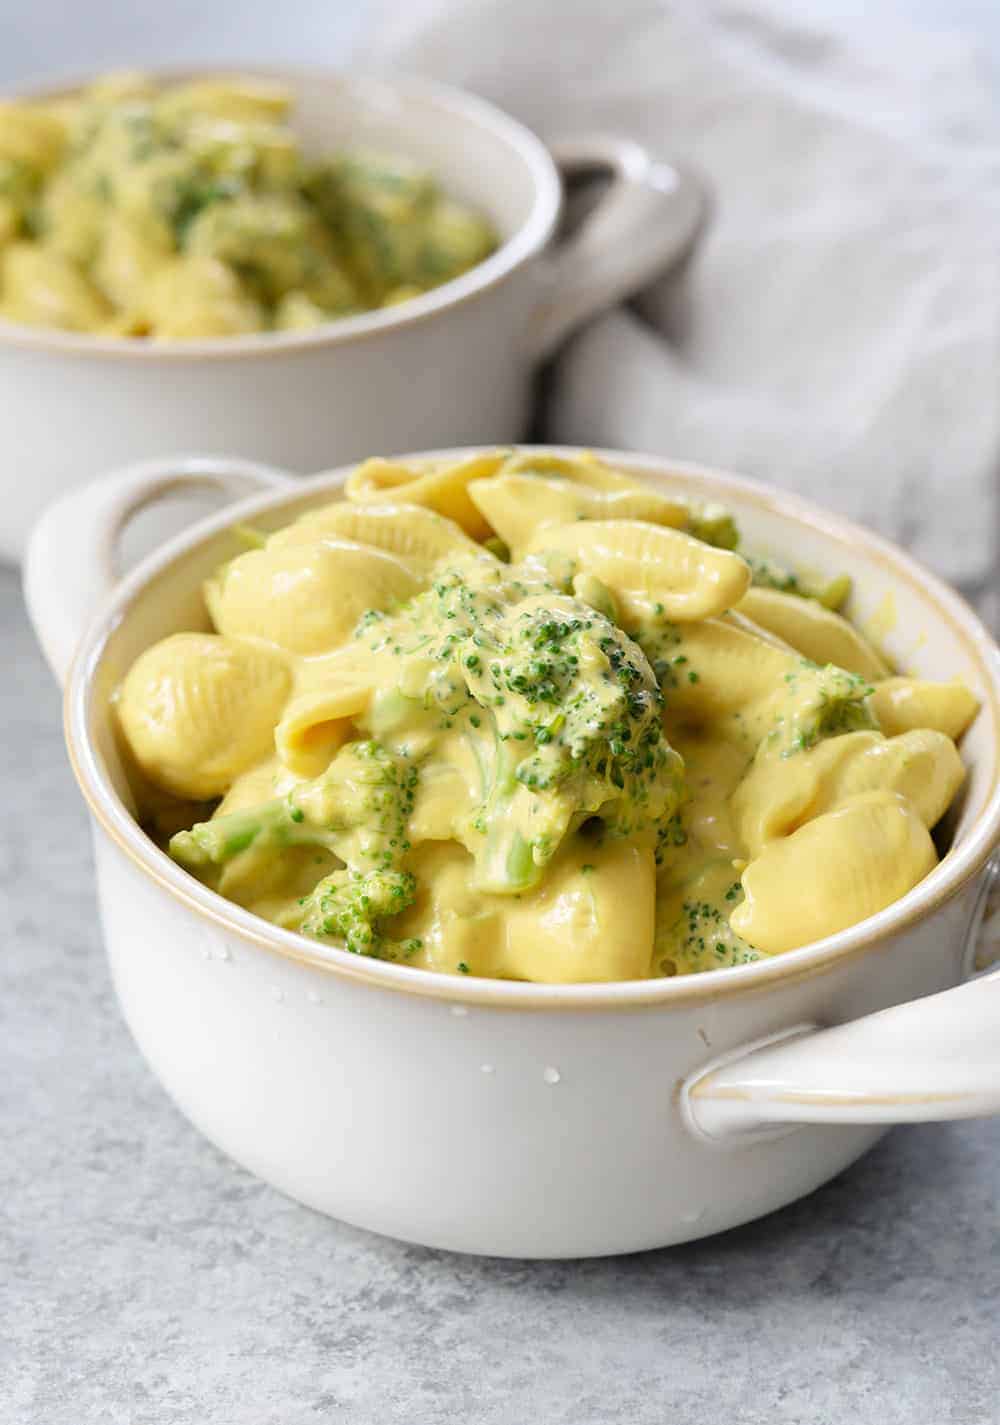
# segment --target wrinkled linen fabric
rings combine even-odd
[[[566,344],[554,366],[544,429],[549,440],[640,449],[722,466],[794,489],[887,534],[978,599],[988,593],[997,574],[1000,344],[1000,119],[975,55],[965,41],[854,13],[853,22],[830,20],[829,7],[793,0],[693,4],[643,0],[409,0],[405,7],[387,4],[375,21],[364,57],[377,65],[423,73],[479,91],[549,138],[597,128],[639,138],[659,154],[679,157],[705,176],[712,195],[710,220],[693,258],[655,285],[635,308],[618,308],[594,320]]]

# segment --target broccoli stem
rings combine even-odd
[[[481,890],[497,894],[516,894],[534,887],[541,879],[544,869],[544,861],[535,860],[535,844],[526,838],[509,815],[501,809],[490,821],[485,847],[477,858],[476,884]]]
[[[169,852],[173,859],[193,870],[223,865],[238,854],[253,847],[277,850],[296,845],[330,846],[330,833],[305,819],[302,812],[286,797],[271,801],[198,824],[190,830],[178,833],[170,839]]]
[[[526,840],[520,832],[515,829],[509,843],[505,865],[508,884],[519,886],[531,884],[538,879],[541,869],[535,863],[532,843]]]
[[[524,836],[521,828],[529,809],[524,805],[534,797],[517,780],[518,757],[514,755],[510,741],[495,734],[492,774],[476,823],[485,833],[485,843],[467,842],[475,857],[477,886],[482,890],[500,894],[515,894],[533,887],[541,878],[547,857],[535,855],[536,843]],[[546,817],[546,834],[550,833],[551,827]]]
[[[495,798],[487,811],[485,844],[476,856],[477,866],[476,881],[480,889],[498,894],[516,894],[533,888],[540,882],[550,858],[581,818],[567,799],[554,792],[546,794],[542,806],[536,794],[513,780],[505,793]],[[538,836],[527,836],[523,829],[532,820],[539,821]]]

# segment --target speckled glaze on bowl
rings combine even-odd
[[[1000,654],[962,600],[886,542],[791,496],[730,476],[647,457],[606,454],[668,492],[722,500],[734,510],[749,548],[831,574],[846,571],[856,580],[851,613],[863,623],[890,599],[897,613],[887,650],[906,669],[930,677],[963,676],[983,703],[962,745],[969,776],[942,863],[908,895],[875,917],[821,942],[748,966],[680,978],[601,985],[550,986],[450,977],[357,957],[275,928],[211,893],[156,849],[135,823],[112,736],[108,696],[139,651],[171,631],[206,626],[199,583],[234,548],[230,528],[237,518],[270,529],[338,492],[345,470],[301,485],[266,467],[206,459],[148,464],[116,473],[52,507],[33,534],[26,569],[28,607],[52,665],[66,680],[66,735],[76,775],[91,812],[105,939],[121,1004],[136,1041],[176,1104],[225,1152],[293,1197],[356,1225],[428,1245],[484,1254],[559,1257],[629,1252],[707,1235],[763,1214],[813,1189],[853,1161],[893,1122],[1000,1112],[1000,975],[967,982],[1000,832]],[[130,512],[169,489],[209,483],[235,494],[263,490],[175,539],[110,592],[113,541]]]

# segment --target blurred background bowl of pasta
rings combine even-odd
[[[118,76],[0,101],[0,380],[13,413],[3,456],[13,478],[0,522],[0,556],[18,558],[30,523],[49,499],[114,464],[171,451],[245,452],[302,472],[379,450],[522,437],[533,369],[576,324],[643,286],[691,242],[702,205],[692,182],[629,141],[590,135],[547,149],[530,131],[485,101],[430,82],[265,68],[235,74],[184,72]],[[582,171],[610,175],[609,191],[571,239],[553,247],[562,205],[562,175]]]
[[[38,525],[27,554],[26,591],[33,622],[55,672],[66,681],[66,744],[92,820],[104,936],[123,1013],[148,1061],[182,1111],[226,1153],[294,1198],[359,1226],[435,1247],[499,1255],[556,1257],[628,1252],[705,1236],[769,1212],[831,1179],[894,1123],[1000,1112],[996,1052],[1000,975],[960,983],[971,973],[1000,831],[1000,662],[993,639],[963,600],[892,544],[789,494],[738,477],[645,455],[596,453],[663,499],[730,511],[746,551],[774,568],[791,564],[837,601],[882,648],[870,676],[893,696],[888,669],[939,684],[962,683],[962,787],[937,832],[941,860],[891,904],[833,933],[796,926],[792,940],[765,957],[696,972],[580,983],[445,972],[355,952],[270,923],[194,878],[143,831],[118,732],[115,693],[134,666],[160,680],[142,657],[169,638],[205,639],[219,566],[244,552],[247,532],[294,541],[307,525],[287,527],[342,496],[378,503],[401,471],[341,468],[304,484],[271,467],[228,459],[153,461],[117,472],[57,502]],[[188,706],[206,785],[177,784],[186,796],[218,793],[219,710],[235,710],[241,736],[251,736],[245,702],[281,702],[280,672],[262,641],[236,670],[225,666]],[[175,538],[115,586],[114,544],[135,511],[175,490],[211,486],[245,499]],[[807,918],[824,897],[829,849],[801,841],[803,859],[777,867],[767,892]],[[776,650],[764,639],[754,659],[677,682],[693,713],[707,688],[747,697]],[[399,458],[402,466],[463,467],[483,451],[453,450]],[[517,473],[489,505],[517,543]],[[523,450],[528,465],[584,455],[552,448]],[[223,621],[241,619],[241,582],[234,578]],[[720,1172],[720,1146],[739,1147],[738,1172]],[[428,495],[412,486],[411,523],[420,542],[417,494]],[[222,737],[224,756],[258,754]],[[306,618],[296,614],[293,633],[312,637]],[[732,564],[703,543],[717,571]],[[635,895],[619,890],[623,920]]]

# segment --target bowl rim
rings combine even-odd
[[[158,363],[275,357],[356,343],[422,323],[473,299],[498,286],[545,248],[555,231],[563,206],[562,184],[554,160],[540,137],[492,102],[464,90],[416,75],[305,65],[226,65],[143,65],[140,71],[163,83],[201,77],[233,75],[258,77],[287,84],[295,94],[302,83],[330,81],[345,89],[377,93],[440,109],[458,122],[488,130],[515,151],[530,172],[535,195],[527,218],[490,256],[456,278],[399,305],[339,318],[305,330],[255,333],[158,344],[131,337],[114,337],[35,326],[0,318],[0,344],[57,355]],[[97,76],[88,75],[28,86],[0,93],[2,99],[53,99],[74,93]]]
[[[212,925],[278,955],[372,987],[492,1008],[578,1011],[634,1009],[713,1000],[758,992],[810,978],[836,963],[859,956],[930,915],[957,894],[982,870],[1000,839],[1000,649],[976,613],[960,595],[891,542],[790,492],[701,464],[636,453],[597,448],[591,453],[635,473],[673,477],[707,487],[707,494],[724,502],[727,494],[784,518],[805,524],[823,536],[862,549],[899,581],[929,598],[989,690],[980,713],[991,721],[994,753],[993,778],[983,807],[963,838],[916,887],[881,912],[836,934],[769,959],[699,974],[625,981],[548,984],[460,976],[362,957],[275,926],[208,889],[178,866],[146,836],[115,792],[90,735],[91,721],[99,715],[95,680],[107,642],[147,584],[199,544],[260,513],[337,493],[356,462],[295,481],[288,489],[270,490],[227,506],[176,535],[133,569],[111,594],[82,637],[67,678],[64,699],[64,729],[69,758],[80,789],[97,824],[139,870]],[[400,460],[460,458],[498,447],[493,445],[418,452],[391,457]],[[516,444],[518,452],[579,454],[583,447]]]

